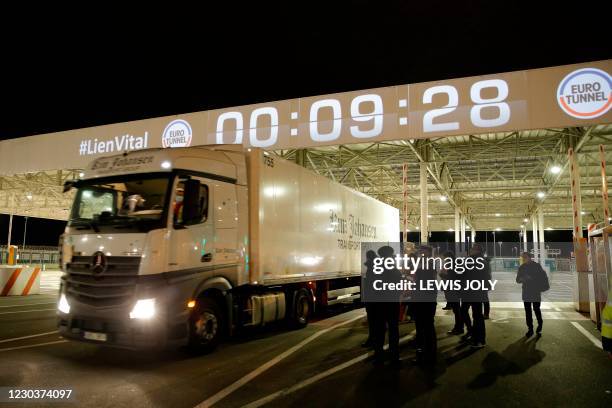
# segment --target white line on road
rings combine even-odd
[[[319,381],[342,370],[360,362],[366,359],[374,353],[372,352],[368,352],[329,369],[305,380],[290,387],[279,391],[245,405],[243,408],[258,408],[282,396],[284,396],[299,390]],[[402,343],[409,339],[413,338],[415,331],[412,331],[411,333],[401,338],[399,343]],[[385,349],[389,348],[387,343]]]
[[[602,342],[594,336],[587,330],[577,322],[571,322],[573,326],[577,329],[585,336],[596,346],[601,349],[602,347]]]
[[[39,334],[25,336],[21,337],[6,339],[0,340],[0,343],[11,342],[19,340],[26,339],[30,338],[43,336],[51,334],[55,334],[59,332],[55,331],[52,331],[52,332],[39,333]]]
[[[33,303],[29,304],[25,303],[17,305],[6,305],[0,306],[0,308],[11,308],[28,306],[41,305],[57,304],[57,302],[50,302],[48,303]]]
[[[210,407],[253,379],[272,367],[284,359],[297,351],[324,334],[334,329],[350,323],[366,316],[365,314],[361,314],[348,320],[319,331],[313,334],[294,346],[247,374],[235,382],[226,387],[196,406],[198,408]]]
[[[0,312],[0,315],[9,314],[22,313],[26,313],[44,311],[54,311],[58,310],[55,308],[51,308],[53,309],[38,309],[22,311],[3,312]]]
[[[0,352],[15,350],[22,349],[38,347],[42,346],[55,344],[68,342],[68,340],[59,340],[57,341],[41,343],[33,345],[14,347],[10,348],[0,349]]]

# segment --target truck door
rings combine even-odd
[[[168,271],[203,269],[211,269],[214,264],[214,207],[212,206],[214,193],[213,181],[205,178],[192,176],[179,176],[175,183],[170,217],[172,221],[168,243],[169,247]]]
[[[239,258],[237,250],[237,236],[238,210],[235,185],[230,183],[222,182],[214,182],[214,189],[213,198],[215,217],[215,240],[214,244],[215,250],[215,265],[219,267],[233,265],[237,263]]]

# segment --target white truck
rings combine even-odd
[[[360,242],[390,242],[399,240],[399,215],[397,209],[259,149],[246,149],[240,146],[219,146],[143,150],[95,159],[79,178],[66,184],[65,191],[76,188],[74,203],[60,246],[63,273],[58,306],[58,326],[60,334],[66,338],[128,348],[158,348],[187,345],[206,350],[213,349],[223,335],[230,335],[237,329],[286,319],[295,327],[305,326],[315,307],[359,299],[361,265]]]

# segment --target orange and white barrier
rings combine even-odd
[[[26,266],[22,267],[16,266],[0,266],[0,296],[21,296],[40,293],[40,277],[41,275],[39,267],[30,267]]]

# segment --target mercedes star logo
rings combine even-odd
[[[105,272],[107,268],[107,261],[106,257],[103,252],[99,251],[98,251],[93,254],[92,259],[92,270],[95,275],[99,275]]]

